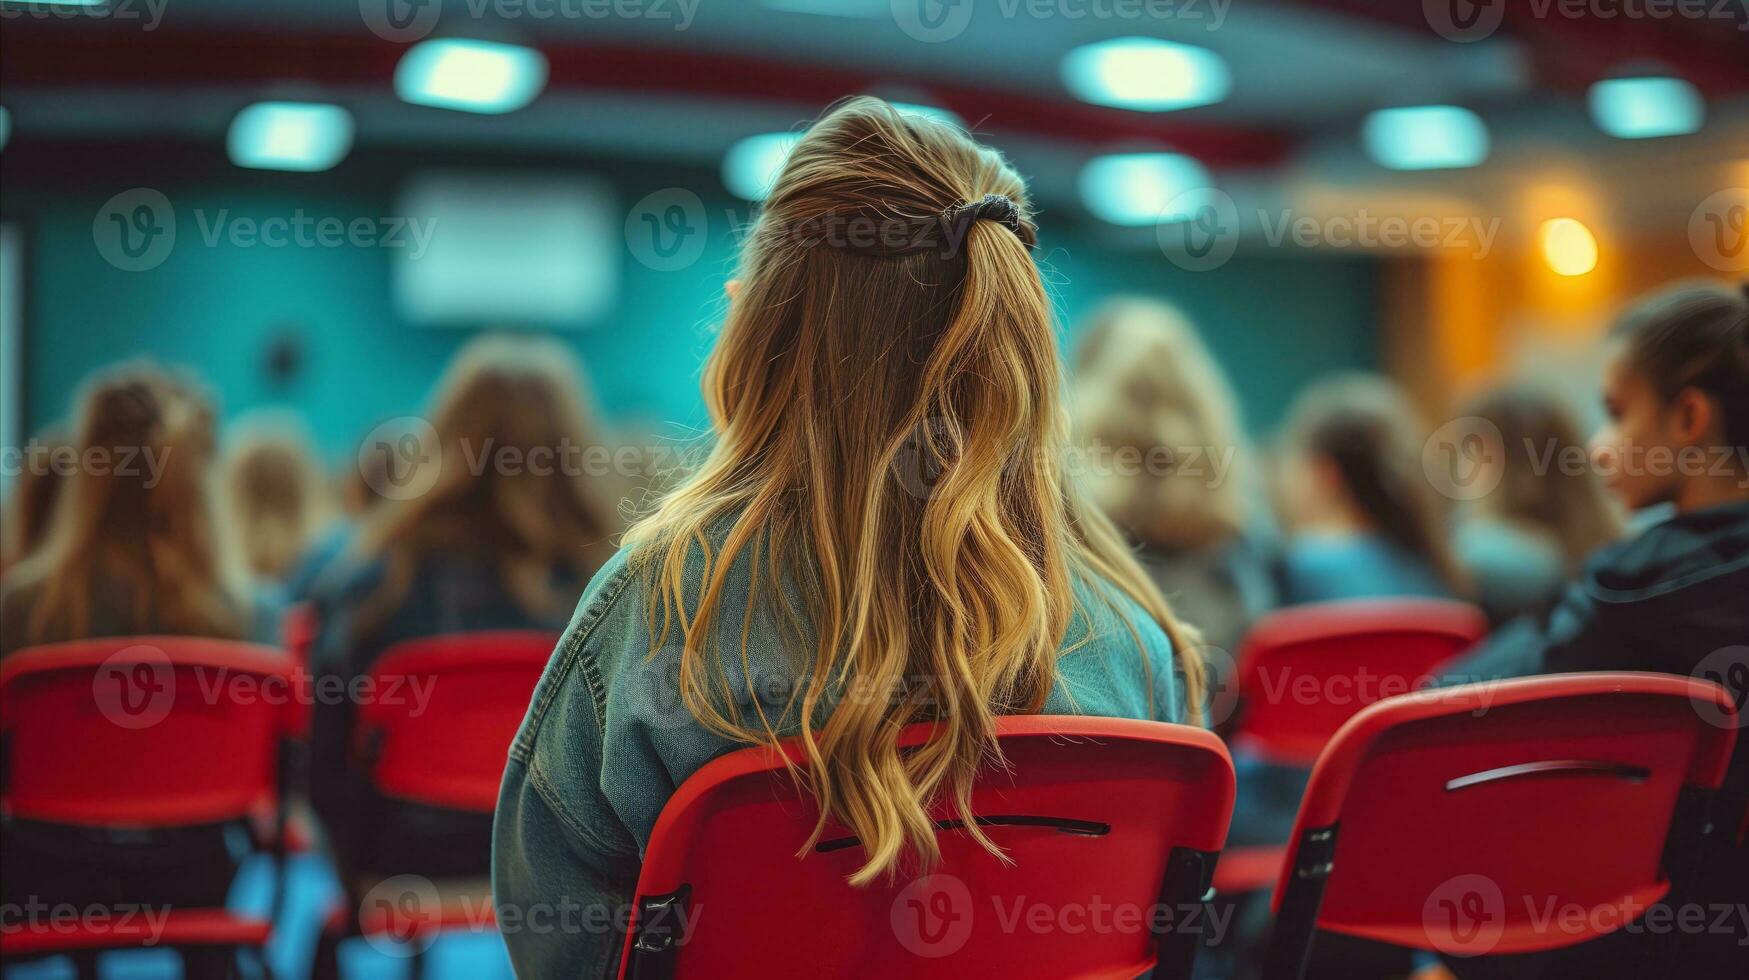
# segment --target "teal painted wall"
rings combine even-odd
[[[414,326],[398,320],[392,299],[388,249],[207,245],[193,213],[262,219],[294,213],[350,219],[394,214],[395,187],[415,161],[379,158],[322,175],[252,173],[202,160],[190,167],[171,159],[132,168],[122,181],[103,170],[71,175],[50,156],[23,164],[6,161],[6,219],[22,223],[27,244],[26,417],[30,429],[65,416],[78,381],[97,366],[138,355],[193,367],[205,377],[227,417],[266,406],[293,407],[306,417],[326,456],[339,459],[376,421],[418,411],[449,356],[469,336],[466,330]],[[1271,426],[1298,387],[1323,371],[1376,364],[1378,261],[1366,257],[1312,258],[1302,253],[1241,254],[1216,271],[1189,274],[1169,264],[1158,251],[1112,247],[1106,230],[1048,217],[1040,254],[1067,325],[1111,292],[1155,294],[1189,311],[1234,379],[1253,428]],[[736,220],[746,220],[748,209],[720,195],[714,174],[621,165],[595,169],[617,186],[622,207],[663,186],[713,188],[705,200],[710,239],[702,258],[681,272],[655,272],[626,255],[617,309],[599,321],[559,331],[584,360],[598,405],[618,424],[677,437],[703,421],[697,373],[719,311],[721,283],[732,269]],[[163,190],[177,210],[178,238],[168,260],[148,272],[124,272],[103,260],[93,240],[92,219],[111,196],[136,185]],[[302,336],[303,368],[292,383],[277,387],[265,367],[268,347],[286,332]]]

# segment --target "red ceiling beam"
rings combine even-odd
[[[1658,62],[1675,71],[1710,96],[1724,96],[1749,91],[1749,12],[1736,0],[1670,0],[1665,6],[1650,5],[1666,12],[1667,16],[1627,16],[1649,8],[1645,0],[1444,0],[1470,9],[1498,5],[1502,16],[1496,35],[1524,42],[1539,86],[1577,93],[1623,66],[1638,61]],[[1425,4],[1408,0],[1300,0],[1304,4],[1396,26],[1436,40],[1441,37],[1430,24]]]
[[[11,25],[0,37],[0,84],[15,85],[116,87],[199,85],[261,86],[290,81],[346,86],[389,86],[404,46],[369,38],[233,32],[162,31],[146,34],[80,25],[78,32],[61,29],[62,25]],[[549,88],[698,95],[791,103],[817,108],[841,96],[874,90],[894,81],[890,72],[815,64],[803,64],[729,53],[619,45],[538,43],[550,63]],[[1005,132],[1091,144],[1156,144],[1192,153],[1212,165],[1269,165],[1286,157],[1294,140],[1285,132],[1114,110],[1011,90],[909,77],[937,102],[986,132]]]

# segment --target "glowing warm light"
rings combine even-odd
[[[1578,276],[1591,272],[1597,264],[1598,254],[1597,241],[1588,227],[1578,220],[1564,217],[1545,221],[1539,231],[1539,244],[1545,260],[1553,271],[1564,276]]]

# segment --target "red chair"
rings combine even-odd
[[[488,814],[494,811],[509,749],[559,637],[544,631],[479,631],[412,640],[393,645],[374,663],[370,676],[371,697],[362,699],[357,711],[354,740],[356,756],[377,792],[386,797],[442,808]],[[421,900],[422,887],[398,896],[395,906],[359,909],[344,905],[331,911],[316,956],[318,975],[336,975],[338,943],[353,936],[388,940],[411,949],[416,973],[424,950],[438,932],[459,927],[486,928],[493,923],[488,899],[457,906],[437,899]]]
[[[176,908],[158,929],[112,919],[65,922],[8,922],[0,931],[0,950],[10,957],[154,946],[248,949],[266,971],[263,950],[280,907],[288,741],[301,737],[308,716],[295,693],[296,666],[288,656],[271,648],[214,639],[140,635],[63,643],[20,650],[0,663],[0,732],[5,738],[6,781],[0,801],[10,819],[100,828],[163,829],[247,821],[265,811],[272,814],[267,832],[275,889],[269,918],[243,916],[222,908]]]
[[[1142,721],[1076,717],[1017,716],[999,719],[998,732],[1009,766],[991,773],[974,791],[973,808],[984,830],[1013,860],[996,861],[963,832],[951,806],[937,808],[942,862],[931,874],[858,888],[845,881],[863,862],[863,851],[847,830],[830,824],[808,855],[797,857],[813,830],[817,811],[776,751],[755,747],[717,758],[692,775],[665,806],[646,850],[620,973],[621,978],[751,978],[831,976],[1133,978],[1158,963],[1160,977],[1188,977],[1200,940],[1202,904],[1231,813],[1235,780],[1230,759],[1219,739],[1201,729]],[[901,744],[920,744],[928,727],[912,726]],[[800,764],[801,752],[790,742],[787,756]]]
[[[1239,710],[1232,737],[1233,750],[1277,764],[1309,769],[1334,733],[1356,712],[1382,699],[1419,690],[1445,664],[1483,638],[1487,624],[1481,611],[1465,603],[1432,599],[1374,599],[1315,604],[1284,609],[1258,620],[1242,643],[1237,670]],[[1286,847],[1275,845],[1235,848],[1225,854],[1215,886],[1226,895],[1265,889],[1278,877]]]
[[[1310,767],[1336,731],[1359,710],[1384,698],[1418,691],[1441,666],[1479,641],[1486,633],[1486,620],[1481,611],[1466,603],[1431,599],[1368,599],[1289,607],[1258,620],[1242,643],[1238,665],[1240,713],[1233,738],[1234,748],[1278,763]]]
[[[282,618],[281,635],[284,648],[300,666],[309,665],[310,654],[319,633],[319,624],[314,602],[304,601],[288,607]]]
[[[1708,722],[1734,713],[1728,693],[1716,684],[1668,674],[1567,674],[1474,684],[1394,698],[1367,708],[1347,723],[1318,760],[1298,816],[1290,855],[1275,892],[1276,921],[1265,965],[1265,980],[1303,977],[1316,929],[1402,946],[1462,956],[1539,952],[1578,944],[1629,924],[1687,875],[1714,830],[1708,807],[1728,768],[1735,731]]]
[[[354,742],[377,790],[387,796],[438,807],[491,813],[495,808],[509,749],[559,637],[543,631],[481,631],[400,642],[384,652],[371,669],[372,686],[377,695],[359,706]],[[429,684],[428,700],[421,702],[418,684]]]

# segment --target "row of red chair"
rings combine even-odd
[[[834,976],[1131,978],[1153,968],[1160,977],[1187,977],[1204,927],[1198,913],[1222,846],[1233,800],[1233,769],[1225,745],[1201,729],[1137,721],[1064,717],[1001,718],[997,732],[1009,763],[977,788],[972,804],[986,832],[1012,860],[995,861],[940,810],[942,870],[925,878],[859,890],[843,884],[862,859],[847,831],[831,830],[798,862],[815,820],[780,753],[751,748],[716,759],[686,781],[659,819],[644,859],[621,978]],[[1666,854],[1694,854],[1707,844],[1706,804],[1724,777],[1735,733],[1708,721],[1734,711],[1728,692],[1706,681],[1652,674],[1579,674],[1463,686],[1402,696],[1370,706],[1346,722],[1318,760],[1276,893],[1276,922],[1265,976],[1272,980],[1300,977],[1318,928],[1409,947],[1466,954],[1549,950],[1591,939],[1625,921],[1588,915],[1583,930],[1551,929],[1535,912],[1549,907],[1642,909],[1665,894],[1685,869],[1665,866]],[[1087,935],[1099,909],[1108,910],[1109,930]],[[1122,909],[1156,910],[1146,915],[1119,922]]]
[[[306,737],[312,699],[333,694],[315,686],[300,660],[273,648],[201,638],[144,636],[81,641],[22,650],[0,662],[0,737],[4,737],[6,782],[0,800],[9,818],[64,825],[157,829],[246,821],[257,828],[261,850],[270,856],[275,889],[268,917],[247,916],[224,909],[177,909],[157,931],[107,920],[8,923],[0,932],[0,951],[11,957],[151,945],[227,947],[261,957],[281,904],[292,746]],[[382,655],[370,674],[372,696],[359,704],[357,744],[379,792],[415,802],[484,813],[492,812],[509,745],[557,638],[548,633],[511,631],[436,638],[400,644]],[[382,930],[412,941],[419,930],[443,927],[441,910],[424,910],[416,922],[386,921],[342,907],[331,926],[343,936]],[[410,678],[429,683],[427,701],[410,697]]]
[[[841,828],[826,833],[803,862],[794,859],[814,828],[813,812],[777,754],[755,748],[717,759],[688,780],[664,810],[645,857],[624,976],[904,974],[1054,976],[1133,976],[1158,963],[1160,976],[1187,975],[1203,932],[1197,918],[1224,843],[1234,795],[1232,762],[1219,738],[1199,729],[1137,721],[1020,717],[1001,720],[1000,736],[1010,764],[977,787],[972,809],[1014,863],[995,862],[942,811],[940,872],[883,888],[848,889],[842,878],[861,863],[856,840]],[[1442,948],[1432,919],[1476,912],[1467,883],[1486,882],[1478,921],[1447,926],[1466,935],[1481,929],[1492,952],[1525,951],[1579,941],[1593,934],[1555,933],[1525,914],[1527,895],[1584,908],[1656,900],[1681,873],[1664,856],[1693,853],[1711,822],[1698,817],[1725,772],[1733,732],[1707,722],[1734,711],[1722,687],[1686,678],[1620,674],[1554,677],[1463,687],[1394,698],[1349,718],[1319,757],[1276,888],[1277,926],[1270,953],[1271,978],[1297,976],[1316,928],[1421,948]],[[299,734],[303,705],[243,686],[215,698],[215,676],[290,683],[299,676],[284,655],[259,648],[178,638],[129,638],[25,651],[0,664],[0,728],[9,740],[4,805],[13,817],[76,824],[159,826],[236,819],[274,800],[270,850],[283,838],[284,742]],[[423,713],[386,700],[360,712],[381,787],[403,797],[489,811],[510,739],[553,641],[550,636],[446,638],[386,654],[374,673],[384,685],[397,676],[464,678],[438,684]],[[187,910],[162,938],[168,944],[261,945],[270,925],[211,910]],[[7,955],[144,944],[150,937],[26,927],[0,932]],[[380,923],[400,936],[409,923]]]

